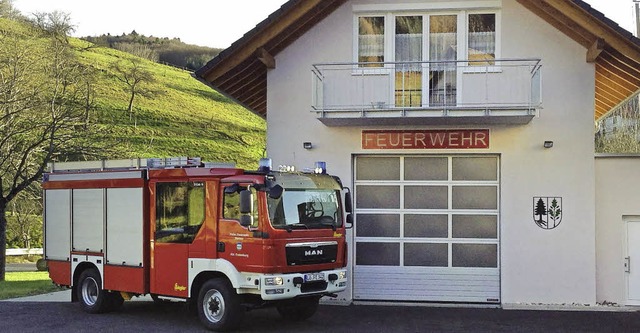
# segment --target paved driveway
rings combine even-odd
[[[247,313],[239,332],[326,332],[371,333],[394,332],[601,332],[640,332],[640,312],[584,311],[542,311],[477,308],[446,308],[410,306],[356,305],[347,306],[321,305],[316,315],[307,321],[293,323],[282,320],[274,309],[255,310]],[[119,312],[92,316],[82,312],[79,305],[66,302],[38,302],[14,301],[0,303],[0,332],[137,332],[141,331],[156,332],[203,332],[196,317],[189,313],[181,303],[159,305],[149,301],[126,302]]]

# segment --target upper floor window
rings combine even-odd
[[[360,64],[364,67],[382,67],[383,64],[381,63],[385,61],[385,47],[384,43],[385,29],[385,16],[377,16],[373,17],[360,17],[358,21],[359,22],[358,33],[358,63],[372,63],[370,64]]]
[[[168,183],[156,183],[156,227],[155,236],[156,242],[163,243],[191,243],[202,225],[205,217],[205,191],[204,182],[168,182]]]
[[[496,14],[469,14],[468,19],[468,46],[467,50],[468,54],[469,65],[473,66],[482,65],[493,65],[496,57]]]
[[[499,32],[497,13],[479,13],[461,11],[459,12],[442,14],[438,12],[412,15],[388,13],[380,16],[357,16],[357,61],[361,63],[360,67],[384,67],[383,62],[396,62],[403,63],[427,61],[440,61],[454,63],[458,60],[468,60],[470,66],[482,66],[493,65],[498,54],[498,40]],[[411,63],[412,68],[420,65]],[[387,26],[388,21],[394,23]]]

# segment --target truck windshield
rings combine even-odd
[[[335,228],[341,225],[342,218],[338,202],[339,192],[332,189],[286,189],[280,198],[276,199],[269,198],[268,203],[269,215],[272,225],[277,228],[294,229],[304,229]]]

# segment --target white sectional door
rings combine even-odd
[[[499,157],[494,155],[362,155],[354,158],[355,184],[355,239],[354,300],[424,301],[445,302],[500,303],[499,244]]]

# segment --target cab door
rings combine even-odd
[[[264,230],[265,227],[260,223],[260,213],[264,208],[260,206],[258,198],[259,194],[254,188],[247,185],[239,185],[222,184],[222,210],[220,220],[218,227],[218,258],[226,260],[232,263],[240,272],[261,272],[265,264],[263,254],[264,238],[269,237]],[[250,199],[251,203],[250,212],[246,213],[241,212],[240,205],[240,192],[243,190],[250,191],[251,195]],[[250,225],[242,226],[241,221],[244,215],[246,221],[250,221]],[[224,188],[237,188],[237,191],[229,190]]]
[[[152,223],[151,234],[151,254],[152,258],[151,269],[151,294],[188,298],[188,261],[191,247],[199,248],[199,242],[204,242],[204,236],[198,236],[205,220],[206,194],[205,181],[186,180],[184,181],[160,182],[154,182],[150,184],[151,198],[150,210]]]

